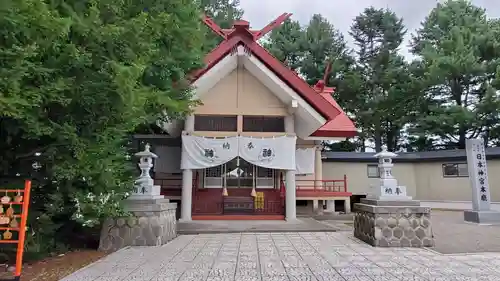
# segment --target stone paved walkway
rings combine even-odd
[[[495,253],[468,255],[444,255],[424,249],[384,248],[374,248],[358,241],[348,232],[304,232],[300,233],[259,233],[184,235],[161,247],[128,248],[115,253],[67,277],[62,281],[186,281],[191,280],[220,281],[303,281],[390,280],[440,280],[444,281],[461,280],[500,280],[500,253]]]

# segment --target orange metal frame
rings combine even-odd
[[[24,247],[25,238],[26,232],[26,225],[27,221],[30,198],[31,185],[31,181],[25,180],[24,190],[16,189],[0,189],[0,195],[3,193],[11,193],[22,194],[23,198],[21,202],[10,202],[7,204],[1,204],[4,205],[22,205],[21,214],[14,214],[14,217],[18,218],[22,218],[18,227],[0,227],[0,231],[14,231],[18,232],[18,240],[1,239],[0,244],[17,244],[16,262],[14,274],[14,280],[19,281],[21,276]]]

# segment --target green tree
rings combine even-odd
[[[472,138],[483,137],[486,143],[493,141],[491,137],[498,137],[500,100],[498,96],[500,71],[499,65],[500,51],[499,21],[488,19],[483,9],[473,5],[468,1],[458,0],[438,4],[430,13],[414,36],[412,46],[412,52],[419,57],[419,78],[422,88],[422,97],[425,101],[426,108],[418,117],[412,127],[413,131],[420,136],[432,136],[440,139],[442,148],[465,148],[465,138]]]
[[[339,151],[352,152],[356,151],[358,147],[357,143],[350,140],[342,140],[344,141],[323,142],[325,152],[326,151]]]
[[[280,27],[274,29],[263,45],[277,58],[288,65],[292,69],[302,74],[310,85],[314,85],[317,81],[323,78],[326,67],[328,63],[332,63],[330,81],[335,86],[336,82],[336,78],[340,77],[350,60],[349,53],[344,37],[339,31],[320,14],[315,14],[311,19],[306,27],[301,27],[298,21],[288,20],[283,23]]]
[[[304,32],[299,22],[287,19],[283,24],[271,31],[268,37],[263,44],[264,47],[280,61],[286,64],[287,66],[296,71],[300,68],[305,50],[304,43]]]
[[[356,62],[351,65],[338,89],[338,98],[342,104],[346,104],[346,110],[354,115],[356,126],[362,130],[359,136],[359,144],[363,149],[366,139],[374,142],[376,151],[380,151],[385,143],[390,150],[397,150],[400,143],[402,127],[405,123],[405,118],[407,107],[408,89],[410,85],[410,77],[407,64],[397,52],[406,32],[402,20],[394,13],[388,10],[371,8],[364,9],[364,12],[355,18],[350,32],[356,46],[355,53]]]
[[[307,82],[312,85],[323,78],[327,64],[331,62],[331,70],[329,78],[327,82],[327,86],[336,86],[338,83],[338,78],[341,78],[350,61],[349,51],[345,40],[342,34],[325,18],[319,14],[315,14],[312,18],[304,31],[304,41],[303,45],[304,53],[300,69],[301,74],[305,76]]]
[[[242,18],[244,11],[240,7],[240,0],[198,0],[201,8],[204,13],[212,19],[217,25],[223,29],[230,29],[232,26],[234,21]],[[205,26],[203,29],[206,33],[206,37],[204,45],[204,51],[209,52],[222,41],[221,37]]]
[[[319,80],[323,79],[327,65],[331,63],[331,70],[327,77],[327,86],[339,87],[339,85],[343,83],[344,75],[352,62],[352,59],[343,36],[337,29],[323,17],[318,14],[312,17],[309,23],[306,27],[301,27],[298,21],[287,20],[280,27],[276,28],[271,32],[264,45],[276,58],[285,63],[292,69],[302,75],[310,85],[316,84]],[[351,141],[347,141],[340,144],[334,143],[325,143],[326,149],[351,151],[354,145]]]
[[[0,7],[0,66],[0,177],[30,177],[35,179],[30,216],[31,233],[65,241],[73,235],[64,230],[73,227],[72,221],[87,226],[97,225],[102,217],[116,215],[122,212],[120,202],[132,188],[135,162],[131,160],[127,145],[129,136],[140,124],[149,124],[160,118],[174,118],[188,112],[192,97],[186,74],[201,66],[203,38],[198,7],[192,0],[150,1],[103,0],[83,1],[5,0]],[[41,246],[52,250],[54,244],[44,240]]]

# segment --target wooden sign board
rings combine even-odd
[[[260,209],[264,209],[264,192],[256,192],[256,197],[255,195],[254,203],[255,209],[259,210]]]

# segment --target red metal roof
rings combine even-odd
[[[231,31],[224,30],[224,40],[204,58],[205,67],[195,72],[192,78],[192,82],[194,82],[240,45],[244,46],[248,50],[285,83],[297,93],[328,121],[310,136],[323,137],[352,137],[356,135],[356,129],[353,123],[343,111],[331,95],[330,88],[324,88],[319,92],[312,87],[292,70],[287,67],[260,45],[255,40],[257,32],[249,30],[249,24],[245,21],[237,21]]]
[[[357,135],[357,130],[353,123],[341,108],[332,96],[330,92],[323,92],[319,94],[328,102],[342,112],[333,119],[328,121],[328,122],[310,136],[318,137],[353,137]]]

